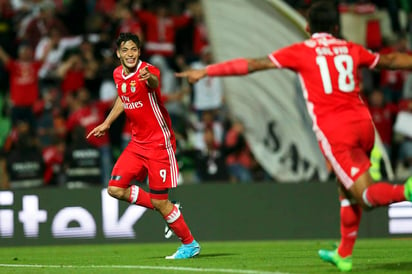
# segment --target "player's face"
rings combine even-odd
[[[124,68],[129,71],[133,70],[137,65],[140,53],[139,49],[136,44],[132,41],[129,40],[121,44],[120,48],[117,51],[117,55],[120,60],[121,63]]]

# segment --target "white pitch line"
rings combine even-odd
[[[102,269],[106,268],[111,269],[146,269],[159,270],[180,271],[203,272],[210,272],[231,273],[256,274],[288,274],[283,272],[272,272],[253,270],[229,269],[207,268],[203,268],[181,267],[152,266],[134,265],[84,265],[53,265],[31,264],[0,264],[0,267],[19,268],[53,268],[88,269],[86,268]]]

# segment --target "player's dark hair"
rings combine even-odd
[[[314,3],[310,8],[307,15],[311,34],[312,33],[324,32],[332,34],[336,34],[338,25],[339,25],[339,20],[338,11],[336,7],[333,2],[327,1],[320,1]]]
[[[141,46],[141,43],[139,37],[135,34],[128,32],[126,33],[120,33],[119,36],[116,41],[117,48],[120,48],[121,44],[128,41],[131,41],[135,43],[140,50]]]

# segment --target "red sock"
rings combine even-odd
[[[379,182],[370,186],[364,191],[363,196],[364,202],[369,205],[373,207],[386,206],[392,203],[397,202],[405,201],[404,190],[404,185],[398,184],[392,184],[384,182]]]
[[[183,244],[187,244],[191,243],[194,239],[178,207],[174,206],[172,211],[164,217],[169,226],[173,231],[181,240]]]
[[[342,257],[346,257],[352,255],[352,253],[357,236],[358,231],[362,214],[362,208],[357,204],[350,204],[350,201],[346,199],[342,199],[341,202],[340,216],[341,224],[341,240],[340,244],[338,248],[338,254]]]
[[[150,209],[154,209],[153,205],[152,205],[150,196],[148,192],[147,192],[135,185],[132,185],[130,188],[129,203],[134,204],[136,204]]]

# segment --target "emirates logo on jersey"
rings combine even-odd
[[[137,81],[133,80],[130,82],[130,84],[131,88],[130,86],[131,92],[133,92],[133,94],[136,90],[136,82]]]
[[[123,83],[121,87],[122,92],[125,93],[126,93],[127,84],[125,83]]]

